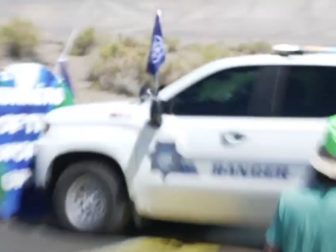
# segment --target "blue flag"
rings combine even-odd
[[[158,10],[156,15],[154,27],[152,37],[152,41],[149,55],[148,59],[147,72],[153,75],[156,75],[159,70],[160,66],[165,62],[165,59],[166,51],[160,21],[161,12]]]

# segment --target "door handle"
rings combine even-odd
[[[243,134],[235,132],[229,132],[221,134],[221,143],[224,145],[235,145],[240,143],[244,141],[246,138]]]

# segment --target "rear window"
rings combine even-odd
[[[283,93],[283,98],[278,115],[292,117],[325,117],[336,113],[336,67],[301,66],[289,67]]]

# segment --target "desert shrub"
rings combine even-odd
[[[199,59],[204,63],[212,61],[221,58],[230,56],[230,49],[215,43],[210,43],[212,44],[194,44],[187,46],[185,50],[189,51],[189,53],[196,54],[197,54]]]
[[[98,56],[93,65],[89,74],[89,78],[98,88],[131,96],[138,95],[140,88],[145,85],[151,86],[153,82],[152,77],[146,73],[146,67],[149,49],[149,45],[140,40],[129,38],[119,37],[111,42],[100,47]],[[182,46],[177,42],[171,42],[174,40],[168,40],[167,46],[168,50],[166,61],[160,72],[160,85],[167,85],[196,68],[204,64],[217,59],[238,55],[246,54],[263,53],[269,52],[270,48],[269,44],[263,42],[247,43],[241,44],[234,46],[227,46],[218,43],[206,44],[193,44]]]
[[[31,57],[35,55],[35,50],[39,43],[39,33],[37,28],[29,21],[19,18],[14,18],[4,25],[0,27],[0,42],[6,55],[13,58],[18,58]]]
[[[146,71],[146,63],[148,46],[135,39],[119,37],[108,44],[104,45],[100,48],[98,57],[93,66],[89,75],[89,80],[93,81],[95,85],[104,90],[107,90],[127,95],[133,96],[138,94],[140,89],[139,83],[143,83],[148,84],[150,81],[150,76],[147,75]]]
[[[180,51],[174,55],[170,55],[170,57],[167,57],[167,60],[163,66],[160,75],[160,80],[162,85],[167,85],[171,83],[194,69],[204,64],[204,62],[205,62],[200,54],[195,51],[182,50]]]
[[[96,36],[94,28],[90,27],[82,31],[75,40],[74,43],[71,53],[72,55],[81,56],[86,55],[94,45],[96,41]]]
[[[238,54],[250,54],[263,53],[267,53],[271,52],[272,49],[270,44],[262,41],[257,41],[259,42],[249,43],[242,43],[232,49]]]
[[[174,38],[167,38],[165,44],[166,42],[167,51],[170,53],[178,51],[178,50],[180,46],[180,41],[178,39]]]

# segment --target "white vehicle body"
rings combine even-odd
[[[163,113],[161,126],[156,128],[148,124],[150,117],[150,102],[125,101],[105,103],[78,105],[55,110],[47,116],[47,121],[50,126],[49,131],[37,142],[36,186],[48,189],[55,174],[55,160],[73,155],[77,159],[90,154],[111,159],[119,166],[125,179],[129,195],[139,215],[155,219],[196,223],[265,226],[270,222],[278,197],[283,190],[303,186],[309,176],[309,159],[323,139],[326,122],[326,117],[301,117],[273,116],[269,114],[230,116],[207,115],[177,115],[173,113]],[[315,54],[286,56],[272,55],[261,55],[237,57],[215,61],[196,70],[163,89],[159,94],[159,99],[165,103],[206,77],[218,72],[241,67],[277,66],[286,67],[296,66],[327,67],[336,67],[336,56]],[[259,108],[264,106],[262,97],[272,102],[275,98],[271,96],[258,96]],[[276,87],[268,94],[276,94]]]

